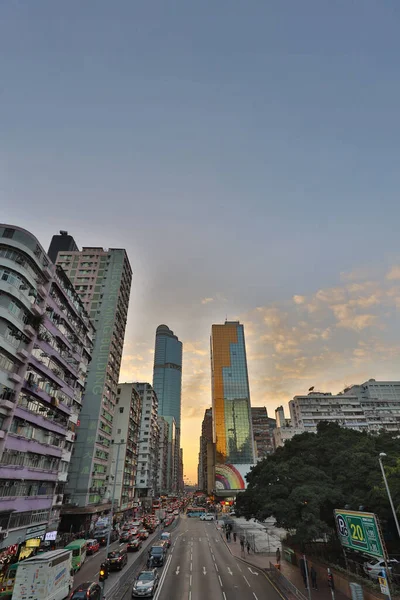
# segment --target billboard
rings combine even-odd
[[[245,478],[246,475],[254,465],[252,464],[225,464],[217,463],[215,466],[215,486],[216,492],[226,492],[230,490],[242,491],[246,489],[247,485]]]
[[[341,543],[344,547],[378,558],[382,559],[386,556],[386,551],[384,543],[377,518],[375,514],[362,512],[336,509],[334,512],[338,535]]]

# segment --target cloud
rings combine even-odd
[[[295,304],[304,304],[306,301],[306,297],[301,295],[294,295],[293,298],[293,302],[294,300]]]
[[[386,279],[391,280],[399,280],[400,278],[400,266],[398,265],[394,266],[393,266],[386,275]]]
[[[212,297],[206,297],[201,300],[202,305],[203,304],[208,304],[214,302],[214,298]]]

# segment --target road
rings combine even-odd
[[[202,522],[195,518],[189,518],[182,516],[178,526],[172,534],[172,545],[164,568],[159,570],[160,574],[160,585],[155,595],[154,600],[223,600],[281,600],[281,597],[260,570],[246,564],[232,556],[216,529],[214,522]],[[131,596],[129,590],[122,599],[128,600]]]
[[[94,581],[98,582],[100,564],[106,560],[106,548],[101,546],[99,551],[93,555],[87,556],[85,562],[80,570],[76,574],[74,578],[74,588],[81,583],[87,581]],[[146,546],[152,540],[159,537],[160,531],[156,530],[147,540],[143,541],[141,550],[134,552],[128,552],[128,566],[123,569],[122,573],[138,564],[142,562],[145,553],[147,558]],[[106,587],[111,588],[113,584],[121,574],[121,572],[112,571],[109,575],[108,579],[106,581]],[[117,549],[120,547],[126,547],[126,543],[120,544],[118,540],[110,545],[110,551]]]

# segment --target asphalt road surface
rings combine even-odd
[[[178,526],[172,533],[172,543],[164,568],[159,570],[160,583],[153,600],[238,600],[281,600],[281,597],[260,570],[250,566],[231,555],[215,526],[215,522],[202,522],[196,518],[189,518],[182,516]],[[122,599],[126,600],[132,597],[129,589]],[[137,564],[137,572],[144,566]]]
[[[86,581],[97,582],[99,581],[99,571],[101,563],[105,561],[106,557],[106,547],[100,547],[100,550],[96,553],[87,557],[81,569],[76,574],[74,578],[74,588],[81,583]],[[147,559],[147,553],[145,549],[147,545],[150,541],[159,537],[160,533],[158,528],[154,533],[150,535],[148,539],[142,542],[142,547],[139,551],[133,552],[128,552],[128,564],[121,572],[117,571],[111,571],[108,578],[106,581],[106,590],[108,586],[110,589],[113,583],[128,569],[134,567],[136,563],[141,563],[145,554]],[[117,541],[109,545],[111,546],[109,551],[124,547],[126,548],[126,543],[121,543]]]

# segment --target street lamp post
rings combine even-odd
[[[379,462],[388,497],[392,511],[396,526],[399,537],[400,539],[400,528],[398,520],[393,502],[390,491],[386,476],[384,467],[381,459],[387,457],[386,453],[382,452],[379,455]]]
[[[121,440],[121,441],[117,443],[113,443],[114,446],[118,446],[117,453],[115,469],[113,485],[111,505],[110,518],[110,523],[107,536],[106,551],[106,562],[109,551],[110,541],[114,509],[114,505],[116,485],[118,467],[120,451],[121,446],[125,444],[125,440]],[[103,598],[105,598],[105,582],[101,582],[103,583],[102,590]]]

